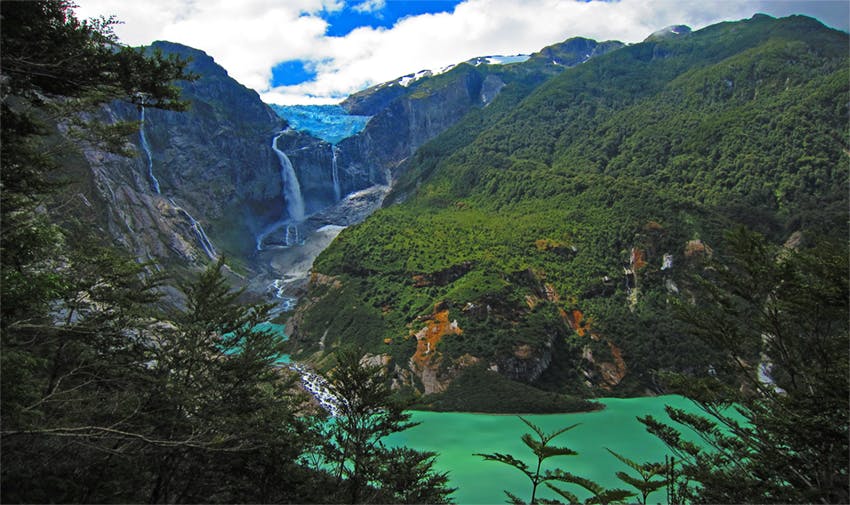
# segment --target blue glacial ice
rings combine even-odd
[[[330,143],[334,144],[363,130],[371,116],[349,115],[340,105],[282,105],[270,104],[271,108],[282,118],[286,120],[293,129],[307,132]]]

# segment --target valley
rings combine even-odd
[[[842,122],[828,107],[840,92],[841,35],[820,30],[808,19],[757,16],[741,22],[743,33],[723,24],[693,32],[684,25],[658,31],[638,45],[573,38],[526,56],[477,58],[438,70],[419,72],[357,92],[335,106],[268,106],[201,51],[161,41],[152,48],[188,59],[199,80],[180,85],[190,111],[179,113],[111,105],[106,111],[114,121],[142,118],[136,157],[120,158],[86,150],[94,179],[79,195],[103,210],[92,223],[134,252],[186,275],[221,256],[229,259],[231,283],[245,287],[248,299],[276,303],[275,318],[287,324],[292,354],[322,369],[334,347],[351,345],[388,361],[398,391],[435,406],[454,404],[439,397],[464,397],[488,374],[496,373],[505,390],[521,389],[544,406],[552,393],[574,399],[613,395],[640,396],[665,392],[653,375],[660,371],[735,375],[719,365],[721,356],[695,339],[681,338],[667,307],[689,293],[692,280],[723,247],[725,230],[746,224],[777,242],[822,233],[841,217],[843,172],[829,169],[843,157],[839,144],[825,144]],[[787,168],[801,158],[810,160],[803,171]],[[436,322],[441,316],[456,329],[449,331]],[[481,403],[484,410],[513,409]],[[815,193],[825,204],[814,209]]]
[[[239,57],[163,40],[133,48],[116,37],[117,17],[79,20],[66,0],[0,3],[2,148],[0,378],[0,501],[13,503],[495,503],[843,503],[850,499],[847,476],[850,382],[850,267],[846,248],[849,201],[850,35],[809,16],[757,14],[690,27],[677,24],[619,41],[572,37],[550,45],[496,49],[448,63],[421,56],[428,68],[397,76],[357,64],[400,48],[365,44],[436,19],[467,19],[478,0],[342,32],[342,17],[354,24],[412,6],[406,2],[326,3],[297,11],[297,21],[325,34],[302,46],[294,24],[280,24],[277,45],[249,46],[269,31],[247,29],[238,20],[263,10],[263,22],[293,13],[248,2],[209,35],[240,31]],[[629,4],[559,2],[552,19],[564,9],[628,9]],[[175,7],[187,21],[212,6]],[[470,40],[491,25],[474,23],[463,28]],[[178,23],[175,41],[195,32]],[[272,69],[255,62],[274,53]],[[430,33],[436,54],[442,34]]]

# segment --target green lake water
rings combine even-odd
[[[288,338],[284,331],[285,328],[283,324],[279,324],[268,322],[262,322],[253,327],[252,331],[269,331],[282,340],[287,340]],[[285,354],[279,356],[275,363],[276,364],[286,364],[290,363],[290,356]],[[228,352],[239,352],[239,350],[237,349]]]
[[[438,471],[448,472],[451,486],[457,488],[451,499],[459,504],[503,504],[507,498],[502,490],[507,490],[526,500],[530,497],[531,485],[527,478],[517,470],[501,463],[486,461],[473,453],[502,453],[511,454],[530,465],[536,461],[519,436],[531,430],[515,415],[413,411],[412,420],[421,424],[404,432],[393,434],[384,441],[389,445],[405,445],[409,447],[438,453],[435,467]],[[578,426],[554,439],[552,444],[572,448],[578,455],[551,458],[544,463],[544,469],[562,469],[597,482],[607,488],[628,488],[616,478],[616,471],[635,473],[606,451],[606,447],[640,463],[648,461],[662,461],[669,452],[659,440],[648,433],[636,418],[650,414],[663,421],[669,420],[663,408],[668,405],[696,413],[701,411],[690,401],[682,396],[664,396],[626,399],[612,398],[596,400],[606,408],[595,412],[565,414],[525,415],[527,419],[549,432],[574,424]],[[271,330],[285,340],[284,325],[266,322],[255,327],[260,330]],[[649,496],[650,503],[665,503],[666,495],[663,489]],[[590,496],[577,486],[564,484],[564,488],[583,498]],[[556,494],[542,486],[538,491],[538,497],[556,498]],[[289,355],[283,355],[276,363],[289,363]]]
[[[525,500],[530,499],[531,485],[526,476],[508,465],[484,460],[472,453],[506,452],[531,465],[537,461],[519,437],[530,429],[514,415],[500,415],[465,413],[443,413],[415,411],[412,420],[422,424],[387,439],[390,445],[406,445],[412,448],[437,452],[436,470],[449,472],[450,485],[459,489],[451,496],[456,503],[483,504],[505,503],[506,497],[502,490],[508,490]],[[690,401],[677,395],[645,398],[598,400],[607,407],[603,410],[587,413],[534,415],[523,416],[548,432],[577,423],[580,425],[554,439],[553,445],[569,447],[580,454],[573,456],[554,457],[544,462],[544,469],[559,468],[595,481],[607,488],[628,488],[614,476],[617,471],[635,473],[606,451],[606,447],[640,463],[648,461],[663,461],[668,451],[658,439],[647,433],[635,417],[650,414],[661,420],[669,420],[664,410],[666,403],[693,413],[700,410]],[[575,485],[563,484],[564,488],[584,499],[589,495]],[[663,489],[649,496],[652,503],[665,502],[666,495]],[[537,497],[557,498],[555,494],[547,488]]]

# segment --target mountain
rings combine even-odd
[[[411,102],[437,95],[440,83],[455,82],[440,100],[468,100],[491,75],[507,84],[489,105],[471,110],[409,157],[384,208],[359,225],[348,228],[317,259],[306,300],[288,324],[295,352],[319,364],[337,346],[355,345],[386,363],[395,373],[397,389],[419,398],[424,408],[457,408],[457,398],[477,398],[489,390],[490,410],[507,411],[517,386],[545,410],[551,392],[578,396],[643,394],[656,391],[655,372],[670,370],[737,380],[717,351],[680,332],[672,316],[671,302],[688,299],[691,275],[702,273],[712,255],[723,255],[724,231],[743,224],[778,242],[798,243],[813,235],[847,230],[847,198],[848,36],[802,16],[777,19],[758,14],[751,19],[714,25],[695,32],[681,29],[607,52],[552,76],[524,74],[520,63],[483,76],[479,67],[464,65],[424,80],[420,92],[389,84],[355,96],[346,105],[351,112],[376,114],[364,134],[383,111],[411,111]],[[400,124],[394,125],[402,138],[416,138]]]
[[[279,163],[269,146],[273,134],[285,125],[260,99],[256,92],[240,85],[203,52],[174,43],[156,42],[149,49],[190,59],[189,70],[200,77],[195,82],[179,82],[183,98],[191,104],[188,112],[172,112],[114,103],[101,110],[100,119],[106,122],[140,121],[140,131],[127,146],[129,156],[110,154],[94,145],[84,146],[77,164],[81,207],[77,214],[88,217],[92,224],[140,258],[180,268],[190,265],[201,265],[222,254],[241,256],[253,248],[255,230],[278,218],[283,208]]]
[[[442,75],[430,75],[404,86],[396,81],[360,93],[333,111],[340,121],[333,144],[307,133],[311,115],[328,115],[327,109],[307,111],[291,129],[256,93],[235,81],[204,52],[171,42],[155,42],[149,49],[191,60],[189,68],[199,79],[178,83],[189,110],[181,113],[114,103],[102,109],[97,119],[108,123],[139,122],[141,129],[126,146],[128,157],[110,153],[96,145],[86,145],[68,156],[66,179],[74,181],[68,189],[79,197],[62,206],[66,215],[77,216],[142,260],[152,260],[165,268],[196,268],[224,254],[253,282],[250,290],[267,294],[279,292],[280,285],[270,289],[273,281],[289,274],[287,260],[278,258],[290,246],[303,243],[316,230],[327,224],[346,225],[359,221],[381,203],[394,172],[403,174],[402,164],[417,148],[471,112],[491,102],[517,74],[538,84],[564,67],[589,56],[597,43],[583,40],[559,45],[553,50],[565,54],[565,63],[538,62],[509,65],[462,65]],[[370,109],[364,116],[340,115],[347,109],[364,108],[368,102]],[[288,290],[294,294],[305,277],[301,275]]]
[[[569,67],[621,46],[618,42],[599,43],[586,39],[570,39],[529,57],[515,58],[486,57],[454,66],[441,73],[425,71],[388,82],[352,95],[338,107],[299,106],[294,107],[272,106],[281,116],[290,120],[292,128],[281,133],[275,142],[290,164],[299,189],[305,220],[296,227],[290,224],[259,235],[258,249],[299,244],[298,251],[280,251],[270,260],[276,275],[284,277],[286,293],[299,296],[308,278],[309,264],[331,237],[326,233],[312,234],[328,225],[345,226],[359,222],[381,205],[390,186],[407,177],[408,161],[419,147],[467,117],[477,115],[484,109],[505,110],[547,79]],[[277,281],[265,278],[259,285]],[[293,267],[292,261],[305,267]]]

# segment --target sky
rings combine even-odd
[[[133,46],[147,45],[157,40],[176,42],[207,52],[240,83],[257,91],[266,103],[289,104],[337,103],[353,92],[425,69],[438,69],[479,56],[526,54],[575,36],[632,43],[643,41],[650,33],[670,25],[685,24],[695,30],[722,21],[748,18],[759,11],[776,17],[802,13],[816,18],[832,28],[850,31],[850,2],[846,0],[145,0],[76,0],[78,18],[89,18],[114,15],[123,23],[114,28],[121,42]]]

